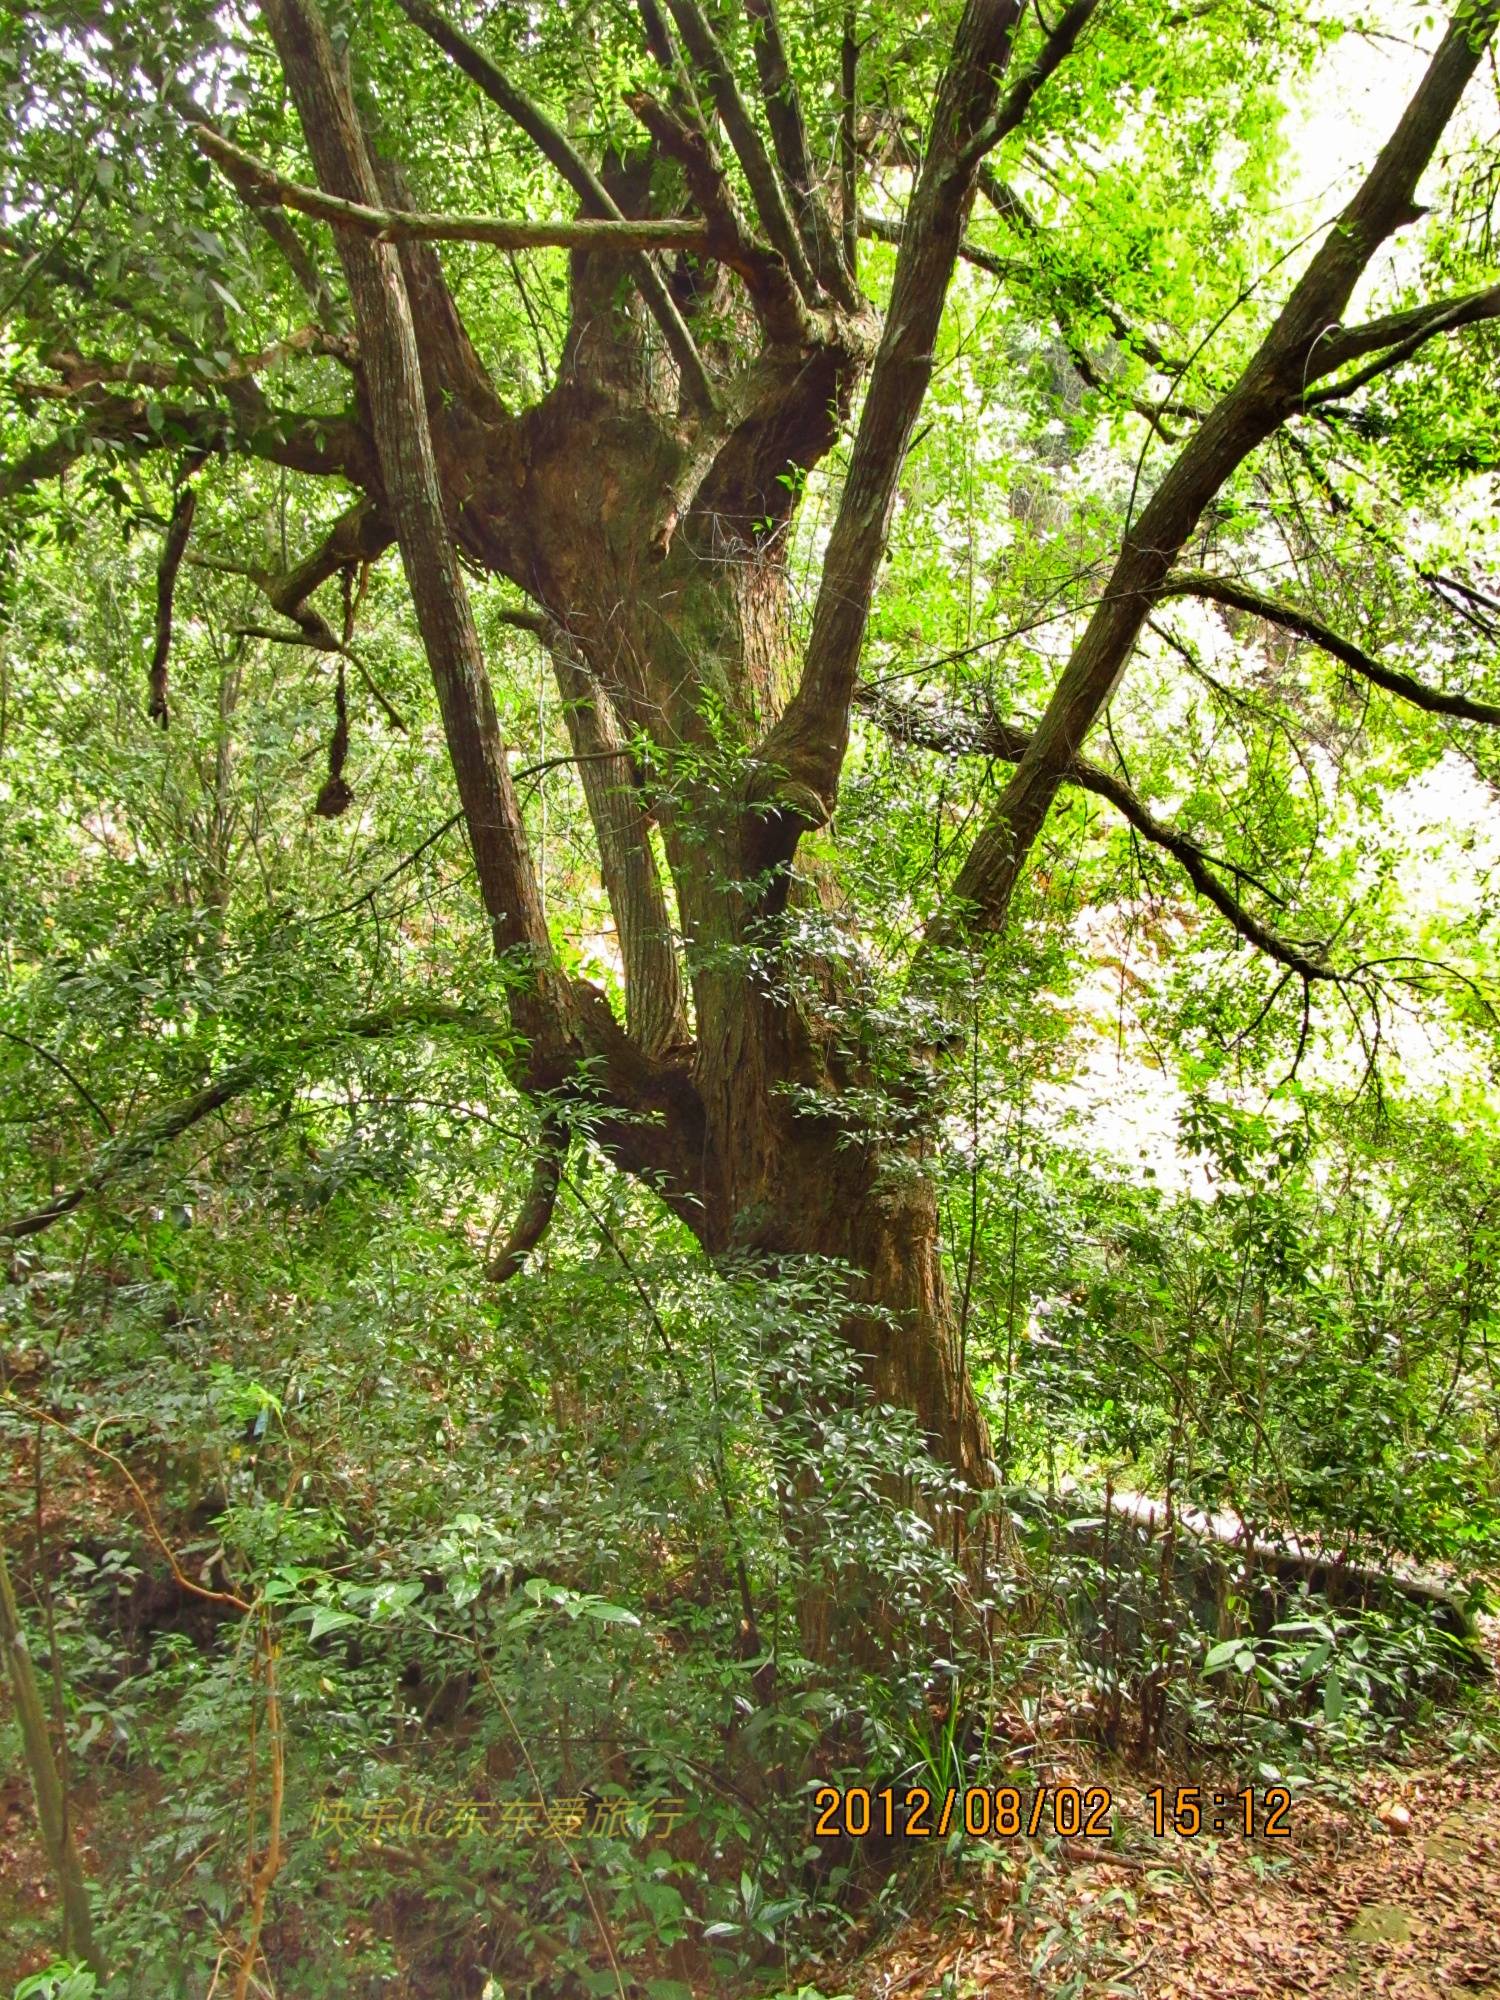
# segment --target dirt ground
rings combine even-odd
[[[1096,1858],[1077,1848],[1001,1857],[956,1893],[950,1890],[933,1919],[914,1922],[845,1978],[845,1990],[857,2000],[1031,2000],[1041,1992],[1091,2000],[1117,1995],[1149,2000],[1252,2000],[1256,1996],[1389,1996],[1389,2000],[1500,2000],[1500,1759],[1363,1774],[1342,1801],[1302,1798],[1292,1808],[1288,1840],[1140,1838]],[[1126,1804],[1129,1825],[1149,1829],[1152,1814],[1142,1791]]]

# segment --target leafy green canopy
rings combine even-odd
[[[0,71],[9,141],[0,175],[5,563],[0,668],[0,1179],[10,1217],[84,1190],[56,1231],[13,1244],[3,1297],[6,1375],[21,1395],[159,1465],[173,1538],[275,1608],[294,1724],[289,1811],[302,1831],[322,1793],[529,1785],[500,1689],[547,1784],[695,1793],[687,1847],[610,1845],[599,1862],[611,1935],[668,1993],[667,1955],[690,1936],[726,1982],[811,1911],[802,1787],[816,1772],[923,1768],[934,1676],[988,1674],[994,1703],[1063,1682],[1057,1605],[1002,1603],[996,1646],[976,1659],[932,1607],[947,1567],[915,1505],[933,1477],[906,1418],[849,1399],[836,1270],[705,1268],[679,1222],[612,1168],[579,1110],[552,1237],[517,1286],[482,1289],[479,1265],[526,1196],[540,1121],[506,1077],[517,1042],[460,830],[429,672],[395,556],[319,584],[310,627],[271,597],[370,478],[352,310],[325,225],[245,203],[188,130],[205,111],[257,160],[303,184],[315,173],[259,14],[125,6],[12,11]],[[1082,627],[1173,452],[1248,360],[1357,170],[1326,191],[1314,160],[1347,77],[1371,61],[1386,88],[1361,169],[1421,71],[1414,52],[1347,17],[1233,1],[1178,10],[1110,3],[986,168],[937,336],[934,375],[900,478],[836,817],[803,839],[798,864],[830,890],[787,915],[788,987],[834,1009],[871,1059],[836,1111],[847,1137],[928,1135],[955,1311],[1009,1481],[1162,1484],[1339,1539],[1483,1571],[1495,1565],[1494,747],[1496,578],[1494,328],[1464,323],[1298,412],[1221,487],[1180,566],[1239,583],[1250,604],[1185,591],[1157,603],[1089,756],[1110,787],[1065,787],[963,1017],[950,1066],[915,1107],[906,1055],[932,1028],[909,965]],[[159,1780],[174,1810],[110,1881],[109,1936],[148,1992],[201,1990],[239,1908],[244,1769],[231,1761],[257,1697],[223,1635],[116,1629],[146,1544],[109,1517],[83,1533],[56,1605],[80,1768],[120,1785],[124,1820]],[[555,1852],[494,1857],[477,1839],[415,1867],[434,1936],[401,1931],[408,1862],[328,1886],[317,1846],[299,1848],[286,1900],[332,1892],[356,1953],[289,1934],[305,1992],[469,1972],[509,1938],[513,1964],[605,1975],[594,1919]],[[578,202],[531,142],[391,7],[328,11],[374,139],[402,164],[411,208],[565,222]],[[560,697],[510,578],[469,583],[558,960],[626,1009],[619,937]],[[955,9],[856,7],[859,278],[883,310]],[[630,9],[501,7],[467,26],[595,164],[641,143],[633,96],[664,85]],[[1494,98],[1480,80],[1350,322],[1493,287]],[[452,242],[440,255],[467,332],[507,407],[534,405],[563,368],[574,305],[567,252]],[[791,654],[807,639],[857,407],[819,464],[778,471]],[[779,22],[820,175],[837,177],[844,22],[829,8],[787,5]],[[1378,1731],[1309,1672],[1255,1714],[1310,1760]],[[1173,1107],[1142,1161],[1075,1095],[1102,1055]],[[854,1608],[886,1646],[880,1675],[806,1659],[801,1622],[819,1597]],[[175,592],[166,732],[148,714],[161,552],[185,487],[196,503]],[[1189,1742],[1220,1741],[1196,1635],[1135,1665],[1178,1689]],[[671,765],[710,830],[745,750],[726,712],[722,739]],[[354,811],[317,813],[342,670]],[[710,358],[748,341],[743,299],[694,304],[693,335]],[[715,25],[761,126],[753,16],[726,10]],[[677,167],[655,158],[660,214],[694,212]],[[53,1439],[42,1476],[81,1479],[85,1454]],[[159,1121],[217,1080],[235,1087],[178,1128]],[[828,1000],[826,966],[843,956],[863,975]],[[1069,1669],[1118,1694],[1080,1645]],[[746,1575],[761,1650],[741,1642]]]

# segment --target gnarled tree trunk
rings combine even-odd
[[[676,151],[750,303],[738,306],[741,349],[705,388],[680,349],[696,286],[728,282],[688,268],[623,285],[618,259],[579,252],[572,263],[572,324],[558,381],[539,405],[514,420],[501,410],[456,317],[430,249],[340,231],[339,244],[355,305],[387,526],[400,546],[433,670],[496,946],[526,966],[518,1016],[531,1050],[516,1078],[528,1091],[592,1096],[598,1134],[620,1165],[652,1182],[710,1253],[823,1255],[852,1267],[849,1331],[874,1394],[915,1414],[937,1455],[977,1486],[990,1477],[987,1434],[959,1358],[941,1260],[936,1199],[921,1143],[851,1126],[845,1095],[864,1079],[844,1040],[835,972],[792,942],[818,886],[792,876],[795,836],[827,803],[781,794],[772,743],[797,682],[787,611],[784,538],[799,480],[828,450],[872,357],[873,322],[814,190],[802,187],[805,229],[770,251],[751,242],[687,96],[641,109],[661,144]],[[627,1025],[547,962],[524,846],[451,537],[478,563],[520,585],[538,608],[531,621],[552,653],[575,747],[594,767],[584,782],[630,987]],[[973,138],[992,111],[1019,9],[975,0],[962,21],[917,202],[927,216],[899,315],[889,321],[854,469],[860,516],[840,551],[839,622],[867,603],[902,453],[930,374],[934,334],[978,163]],[[373,207],[391,190],[310,0],[272,0],[267,13],[325,191]],[[417,0],[406,10],[550,150],[594,214],[637,216],[650,196],[649,160],[607,160],[596,175],[490,63]],[[720,59],[695,7],[672,10],[711,77]],[[676,925],[655,863],[654,828],[670,871]],[[740,154],[753,183],[769,162],[752,145]]]

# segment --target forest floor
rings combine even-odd
[[[1260,2000],[1260,1996],[1331,1996],[1342,2000],[1500,2000],[1500,1758],[1367,1773],[1352,1781],[1343,1800],[1298,1799],[1288,1840],[1152,1842],[1094,1859],[1023,1852],[964,1876],[857,1965],[818,1971],[816,1992],[849,2000],[1029,2000],[1065,1994],[1072,2000]],[[45,1908],[51,1889],[18,1776],[0,1785],[0,1879],[19,1910]],[[1137,1826],[1150,1824],[1145,1787],[1117,1786]],[[12,1978],[47,1955],[37,1951],[5,1969],[4,1991]]]
[[[1332,1996],[1352,2000],[1500,2000],[1500,1754],[1492,1689],[1476,1745],[1458,1754],[1439,1736],[1409,1746],[1399,1761],[1341,1774],[1295,1797],[1285,1839],[1153,1838],[1150,1788],[1210,1780],[1175,1773],[1150,1777],[1077,1749],[1076,1725],[1058,1733],[1076,1747],[1041,1744],[1029,1783],[1110,1787],[1122,1844],[1095,1849],[1089,1842],[995,1843],[920,1896],[913,1915],[857,1959],[809,1966],[800,1976],[826,2000],[1171,2000],[1259,2000],[1259,1996]],[[18,1770],[0,1776],[0,1994],[48,1954],[20,1943],[50,1929],[54,1888],[36,1837],[30,1790]],[[94,1787],[82,1787],[76,1803],[85,1833],[111,1819]],[[1487,1631],[1500,1690],[1500,1620]],[[85,1863],[92,1873],[99,1861],[85,1837]]]
[[[1252,2000],[1252,1996],[1379,1995],[1384,2000],[1500,2000],[1500,1760],[1369,1774],[1353,1781],[1345,1800],[1302,1799],[1293,1807],[1291,1838],[1276,1844],[1205,1839],[1086,1859],[1037,1856],[962,1886],[824,1989],[864,2000],[1028,2000],[1064,1992],[1079,2000]]]
[[[1345,1996],[1353,2000],[1500,2000],[1500,1755],[1491,1750],[1455,1756],[1434,1745],[1411,1761],[1346,1776],[1334,1794],[1298,1797],[1290,1811],[1288,1839],[1153,1839],[1147,1780],[1057,1767],[1046,1775],[1054,1782],[1110,1783],[1127,1835],[1123,1847],[1092,1854],[1079,1842],[986,1859],[856,1965],[822,1973],[825,1991],[855,2000],[1034,2000],[1041,1994],[1077,2000],[1258,2000],[1258,1996]]]

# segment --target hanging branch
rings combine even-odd
[[[554,1114],[544,1116],[526,1196],[502,1247],[487,1263],[484,1274],[492,1283],[503,1284],[520,1272],[527,1256],[545,1234],[552,1220],[567,1156],[570,1135],[565,1122]]]
[[[372,565],[368,559],[358,564],[358,585],[353,584],[355,564],[346,565],[341,573],[341,585],[343,608],[342,648],[347,653],[352,644],[357,621],[367,593]]]
[[[340,816],[353,801],[353,792],[343,775],[349,740],[345,662],[341,653],[338,664],[335,695],[335,725],[329,747],[328,774],[316,800],[314,810],[319,816],[332,819]]]
[[[189,540],[196,507],[196,492],[190,474],[202,460],[194,458],[178,489],[157,570],[154,645],[148,676],[148,716],[164,730],[169,727],[168,669],[173,633],[173,607],[178,574]]]

